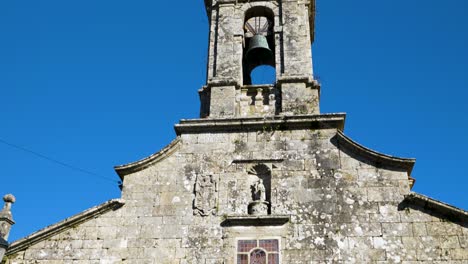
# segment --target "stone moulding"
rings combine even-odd
[[[359,144],[348,137],[341,131],[337,131],[336,138],[338,147],[345,147],[377,164],[396,168],[403,169],[407,172],[409,181],[411,182],[411,188],[415,181],[411,176],[412,170],[417,159],[411,158],[404,158],[396,157],[380,153],[365,147]]]
[[[184,119],[180,121],[180,123],[175,125],[175,130],[177,135],[188,133],[204,133],[225,132],[248,131],[276,130],[291,129],[334,129],[343,130],[345,121],[345,113],[334,113],[331,114],[286,116],[280,115],[268,117],[229,118],[221,118],[213,119],[209,118],[203,119]]]
[[[322,88],[321,87],[318,81],[314,79],[310,76],[297,76],[291,75],[289,76],[282,76],[278,77],[276,82],[277,86],[278,84],[280,85],[284,83],[305,83],[305,84],[313,89],[317,89],[319,90]]]
[[[321,91],[321,84],[311,76],[303,77],[305,76],[281,76],[277,78],[277,79],[275,87],[280,87],[284,83],[305,83],[308,88],[318,90],[318,95],[320,99]]]
[[[442,202],[418,193],[412,192],[404,196],[404,201],[407,204],[402,204],[402,207],[408,207],[408,204],[413,204],[429,211],[436,212],[440,214],[450,220],[463,222],[464,221],[468,221],[468,211],[463,210],[461,209]]]
[[[121,199],[112,199],[100,205],[91,208],[57,223],[49,226],[30,235],[16,241],[11,244],[8,250],[6,256],[11,255],[26,249],[33,245],[38,243],[52,236],[56,235],[69,229],[86,221],[94,218],[107,212],[112,210],[116,210],[124,205],[125,202]]]
[[[315,21],[316,5],[316,1],[314,0],[310,0],[310,2],[308,6],[309,10],[309,22],[310,38],[312,44],[314,42],[315,32]]]
[[[181,139],[177,138],[168,145],[159,151],[149,156],[138,161],[122,165],[115,166],[114,168],[118,175],[123,180],[125,176],[131,173],[136,172],[148,167],[153,164],[158,162],[164,159],[169,156],[178,149],[180,140]]]
[[[222,221],[221,226],[225,227],[238,226],[280,226],[290,222],[290,215],[231,215],[225,217],[224,221]]]
[[[236,159],[232,161],[233,164],[252,163],[256,164],[265,163],[279,163],[284,161],[284,159]]]

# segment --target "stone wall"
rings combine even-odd
[[[7,263],[235,263],[236,241],[240,238],[279,238],[281,263],[412,263],[468,263],[468,231],[466,219],[451,219],[417,205],[413,206],[405,205],[404,198],[410,191],[407,170],[379,164],[337,141],[337,129],[306,129],[281,131],[278,127],[266,126],[261,130],[248,132],[182,134],[178,142],[171,146],[172,152],[162,159],[125,176],[122,193],[126,205],[77,225],[17,252],[9,254]],[[268,200],[272,203],[270,217],[287,215],[289,221],[283,224],[261,225],[250,224],[222,225],[226,220],[235,215],[246,215],[251,196],[251,187],[260,173],[257,164],[262,164],[271,178]]]

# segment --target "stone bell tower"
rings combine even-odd
[[[315,0],[296,0],[286,1],[270,0],[266,1],[230,0],[204,0],[210,23],[207,83],[200,91],[201,105],[201,117],[215,118],[224,117],[237,117],[310,114],[319,114],[319,95],[320,85],[313,79],[311,44],[314,38],[314,28]],[[274,84],[252,85],[250,75],[253,69],[261,65],[269,65],[275,68],[276,79]]]

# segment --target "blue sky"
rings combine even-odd
[[[121,196],[113,166],[134,161],[158,151],[176,137],[172,126],[183,118],[197,118],[199,109],[197,90],[205,83],[208,22],[202,1],[184,1],[180,5],[170,1],[128,1],[92,0],[72,1],[52,0],[42,1],[0,1],[0,139],[92,173],[88,174],[58,164],[0,142],[1,184],[0,194],[12,193],[18,198],[12,209],[17,223],[12,230],[10,240],[14,240],[107,200]],[[316,40],[313,48],[314,70],[322,85],[321,107],[322,113],[347,112],[345,133],[358,142],[377,151],[397,156],[418,158],[412,175],[418,180],[413,190],[468,210],[467,188],[468,174],[464,169],[468,161],[465,152],[468,146],[468,107],[466,103],[468,88],[468,2],[464,0],[426,1],[317,0]]]

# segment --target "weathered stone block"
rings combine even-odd
[[[315,114],[319,113],[318,98],[318,90],[307,87],[305,83],[281,83],[282,102],[282,106],[283,114],[289,115],[296,114]],[[290,67],[295,67],[291,65]]]
[[[400,201],[402,200],[402,196],[399,192],[398,188],[386,187],[370,187],[366,190],[368,190],[368,199],[369,201],[382,202],[389,202]]]
[[[412,236],[413,234],[413,227],[411,223],[382,223],[382,231],[383,235],[392,236]]]
[[[427,234],[426,225],[423,223],[413,223],[413,235],[416,236],[426,236]]]
[[[211,88],[211,92],[210,113],[210,117],[231,117],[235,116],[236,111],[235,98],[236,94],[234,86],[215,86]]]
[[[468,248],[468,236],[466,236],[460,235],[459,237],[458,235],[459,241],[461,248]]]

